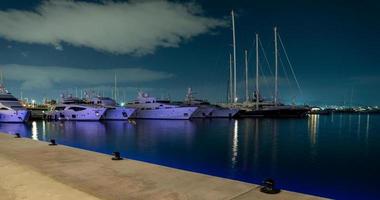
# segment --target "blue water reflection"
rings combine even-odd
[[[114,151],[120,151],[123,156],[130,158],[193,171],[255,183],[260,183],[264,178],[272,177],[285,189],[313,194],[339,199],[376,199],[378,196],[376,192],[377,181],[380,175],[377,171],[380,167],[380,138],[378,134],[380,127],[378,123],[380,116],[376,115],[349,115],[335,114],[330,116],[311,115],[308,119],[244,119],[240,120],[216,119],[183,121],[161,120],[138,120],[134,123],[120,121],[98,122],[52,122],[38,121],[25,124],[0,124],[0,131],[10,133],[21,133],[22,136],[47,141],[54,138],[58,143],[103,153],[110,154]]]

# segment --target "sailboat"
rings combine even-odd
[[[256,34],[256,84],[255,99],[255,103],[251,106],[245,109],[240,112],[239,117],[282,117],[287,118],[294,117],[298,118],[299,117],[306,117],[310,110],[309,106],[287,105],[282,104],[278,100],[278,43],[277,39],[278,39],[277,27],[274,27],[274,33],[275,37],[274,41],[275,43],[275,86],[274,97],[273,102],[264,101],[260,98],[259,81],[259,52],[258,47],[259,41],[258,34]]]

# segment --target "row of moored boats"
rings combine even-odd
[[[61,96],[61,102],[53,106],[48,110],[43,112],[43,118],[49,120],[71,120],[78,121],[85,120],[89,121],[106,120],[150,119],[177,119],[186,120],[192,118],[234,118],[240,110],[232,108],[226,108],[211,104],[206,101],[196,100],[188,95],[185,101],[181,102],[173,102],[166,100],[158,100],[154,97],[152,97],[145,93],[140,92],[135,100],[123,106],[118,105],[114,99],[107,97],[103,97],[96,95],[92,97],[80,98],[74,97],[70,95],[66,96]],[[19,100],[2,87],[0,93],[0,122],[24,122],[28,120],[32,113],[21,104]]]

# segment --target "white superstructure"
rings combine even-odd
[[[173,105],[168,101],[157,101],[155,97],[151,97],[146,93],[140,92],[136,100],[132,102],[128,103],[127,107],[134,108],[137,110],[132,114],[131,118],[142,119],[189,119],[192,115],[198,108],[191,106],[185,106]]]
[[[51,111],[47,113],[47,119],[56,120],[69,120],[82,121],[80,120],[87,121],[96,121],[101,119],[101,118],[105,113],[107,109],[101,106],[95,105],[86,104],[83,100],[76,98],[71,97],[65,98],[63,96],[61,103],[53,107]]]
[[[117,105],[116,101],[108,97],[102,97],[96,96],[98,97],[91,98],[86,101],[92,104],[101,106],[107,109],[104,115],[103,115],[101,119],[108,120],[127,120],[135,111],[135,109],[133,108],[122,107]]]
[[[199,100],[194,98],[193,95],[194,94],[191,88],[188,88],[188,89],[185,100],[183,104],[183,105],[188,106],[195,106],[199,108],[193,113],[194,114],[190,117],[195,118],[203,118],[210,117],[210,113],[214,110],[213,109],[209,102],[203,100]]]
[[[190,105],[199,107],[198,108],[198,110],[194,113],[192,117],[195,118],[231,118],[235,116],[238,112],[240,110],[231,108],[225,108],[215,105],[210,104],[208,101],[195,99],[193,96],[194,93],[193,93],[191,88],[188,88],[188,90],[185,101],[185,105]]]
[[[17,98],[16,98],[10,93],[1,85],[0,86],[0,122],[23,122],[27,121],[30,115],[30,113],[27,109],[23,107]]]

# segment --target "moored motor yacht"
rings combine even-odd
[[[25,122],[29,119],[30,113],[26,108],[22,106],[18,99],[16,98],[10,93],[1,85],[0,86],[0,122]]]
[[[198,110],[193,113],[192,118],[231,118],[235,116],[238,112],[239,111],[238,109],[230,108],[225,108],[215,105],[213,105],[207,101],[203,100],[196,99],[193,97],[193,93],[191,88],[188,88],[188,91],[185,100],[184,105],[197,106]]]
[[[86,99],[86,102],[96,105],[101,106],[107,109],[105,113],[101,118],[101,119],[108,120],[126,120],[135,112],[135,108],[130,108],[124,107],[117,105],[116,101],[111,98],[107,97],[103,97],[97,96],[95,97]]]
[[[199,108],[192,114],[191,118],[203,118],[210,117],[210,113],[214,110],[213,109],[210,103],[204,100],[195,99],[193,96],[194,93],[193,93],[191,88],[188,88],[187,95],[186,93],[185,101],[181,103],[180,104],[184,106],[195,106]]]
[[[136,111],[132,114],[131,118],[140,119],[182,119],[184,120],[189,119],[198,108],[194,106],[183,106],[170,104],[170,101],[162,101],[158,100],[157,101],[155,97],[151,97],[146,93],[139,92],[136,100],[127,104],[127,107],[136,109]]]
[[[68,98],[62,97],[61,103],[53,107],[52,110],[47,113],[46,117],[47,119],[56,120],[67,120],[82,121],[80,120],[87,121],[95,121],[100,120],[103,115],[104,115],[107,109],[107,108],[101,106],[95,105],[86,104],[83,100],[69,96]]]
[[[225,108],[218,106],[215,105],[213,111],[211,112],[209,117],[214,118],[232,118],[236,116],[238,114],[239,110],[240,109],[230,108]]]

